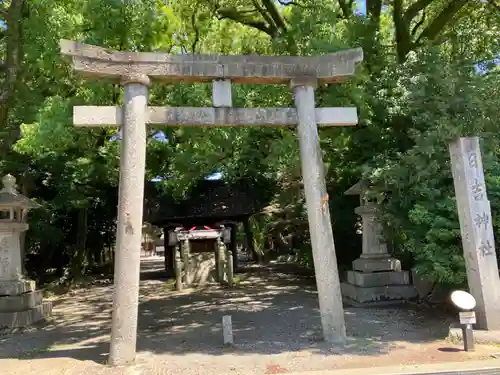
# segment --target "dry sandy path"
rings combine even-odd
[[[463,353],[458,347],[444,340],[450,321],[436,314],[411,308],[362,309],[349,307],[345,312],[349,341],[345,348],[326,348],[319,338],[319,315],[314,284],[310,280],[293,276],[275,269],[259,269],[239,275],[242,282],[234,289],[210,288],[179,293],[171,290],[164,280],[158,279],[163,259],[151,258],[142,261],[142,272],[137,366],[125,369],[113,369],[103,365],[107,359],[110,326],[112,287],[107,285],[72,292],[55,300],[53,319],[42,327],[0,337],[0,373],[11,375],[59,375],[180,374],[184,375],[261,374],[329,369],[475,360],[488,358],[491,353],[500,353],[500,348],[493,346],[479,346],[474,354]],[[224,314],[232,314],[235,343],[235,347],[230,349],[222,347],[221,319]]]

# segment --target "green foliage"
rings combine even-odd
[[[460,283],[465,281],[465,273],[456,205],[448,151],[449,142],[460,136],[481,135],[484,140],[482,147],[486,172],[490,177],[499,166],[495,155],[498,148],[494,116],[499,104],[493,99],[496,91],[490,79],[478,74],[469,62],[461,61],[450,64],[436,51],[431,51],[411,56],[409,60],[394,71],[385,71],[389,82],[378,81],[381,98],[393,124],[391,130],[393,138],[401,138],[400,131],[404,132],[407,148],[403,150],[394,148],[375,158],[373,165],[378,167],[371,179],[374,184],[383,187],[388,185],[390,189],[385,206],[385,222],[396,249],[411,253],[421,272],[443,282]],[[493,210],[500,205],[497,199],[500,188],[497,178],[488,178],[488,187]],[[397,122],[403,124],[398,132]]]

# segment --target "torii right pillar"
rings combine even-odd
[[[300,149],[300,155],[310,234],[313,258],[324,340],[331,344],[344,344],[346,339],[346,333],[341,291],[331,220],[329,211],[324,169],[315,114],[315,102],[314,91],[317,85],[317,79],[313,77],[303,77],[290,80],[298,117],[298,125],[297,129]]]

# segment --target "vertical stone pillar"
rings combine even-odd
[[[145,165],[146,153],[146,134],[147,110],[149,78],[142,74],[132,74],[121,79],[125,89],[123,112],[124,123],[121,128],[122,134],[120,160],[120,170],[116,250],[114,270],[114,298],[112,318],[111,343],[109,359],[110,365],[123,365],[134,361],[136,353],[140,259],[141,236],[142,232]]]
[[[175,272],[175,268],[174,263],[175,263],[174,252],[173,246],[170,244],[169,240],[170,228],[166,227],[167,228],[163,228],[164,244],[164,258],[165,270],[168,278],[173,277]]]
[[[191,250],[190,252],[191,247],[189,239],[186,234],[186,237],[183,243],[183,259],[184,267],[185,283],[188,288],[191,287],[192,280],[191,259]]]
[[[172,248],[173,254],[175,271],[176,283],[176,290],[179,291],[183,290],[182,271],[182,262],[180,244],[178,244]]]
[[[251,252],[253,261],[258,262],[260,262],[260,257],[257,253],[254,246],[254,243],[252,227],[251,225],[248,217],[244,217],[246,218],[243,221],[243,226],[245,234],[245,239],[247,250]]]
[[[460,138],[450,144],[449,149],[458,211],[460,224],[463,249],[470,292],[475,298],[477,302],[476,312],[478,328],[488,330],[500,330],[500,283],[498,265],[496,256],[490,204],[487,196],[479,140],[476,136],[468,138]]]
[[[302,170],[313,256],[324,340],[328,343],[344,343],[346,339],[346,332],[341,290],[328,202],[323,164],[315,115],[315,102],[314,93],[317,83],[315,78],[304,77],[292,80],[291,84],[298,116],[298,132]]]
[[[216,239],[216,267],[217,271],[218,283],[223,284],[225,280],[226,271],[225,262],[225,251],[226,249],[224,244],[220,237]]]
[[[227,108],[232,107],[232,100],[231,79],[224,79],[222,80],[214,80],[212,84],[212,101],[214,107],[225,107]]]
[[[229,245],[230,249],[232,253],[233,265],[233,273],[237,271],[238,265],[237,242],[236,240],[237,232],[236,224],[232,224],[231,227],[231,241]]]
[[[232,252],[230,248],[226,247],[226,265],[227,281],[229,286],[232,287],[233,285],[234,274],[233,263],[233,257]]]

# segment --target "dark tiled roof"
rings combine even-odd
[[[212,221],[231,220],[239,220],[244,217],[260,212],[269,202],[272,195],[272,189],[263,184],[259,186],[246,180],[229,184],[221,180],[202,180],[191,189],[184,199],[177,201],[161,192],[159,186],[153,183],[146,185],[145,198],[145,220],[154,225],[165,225],[170,222],[183,223],[207,223]]]

